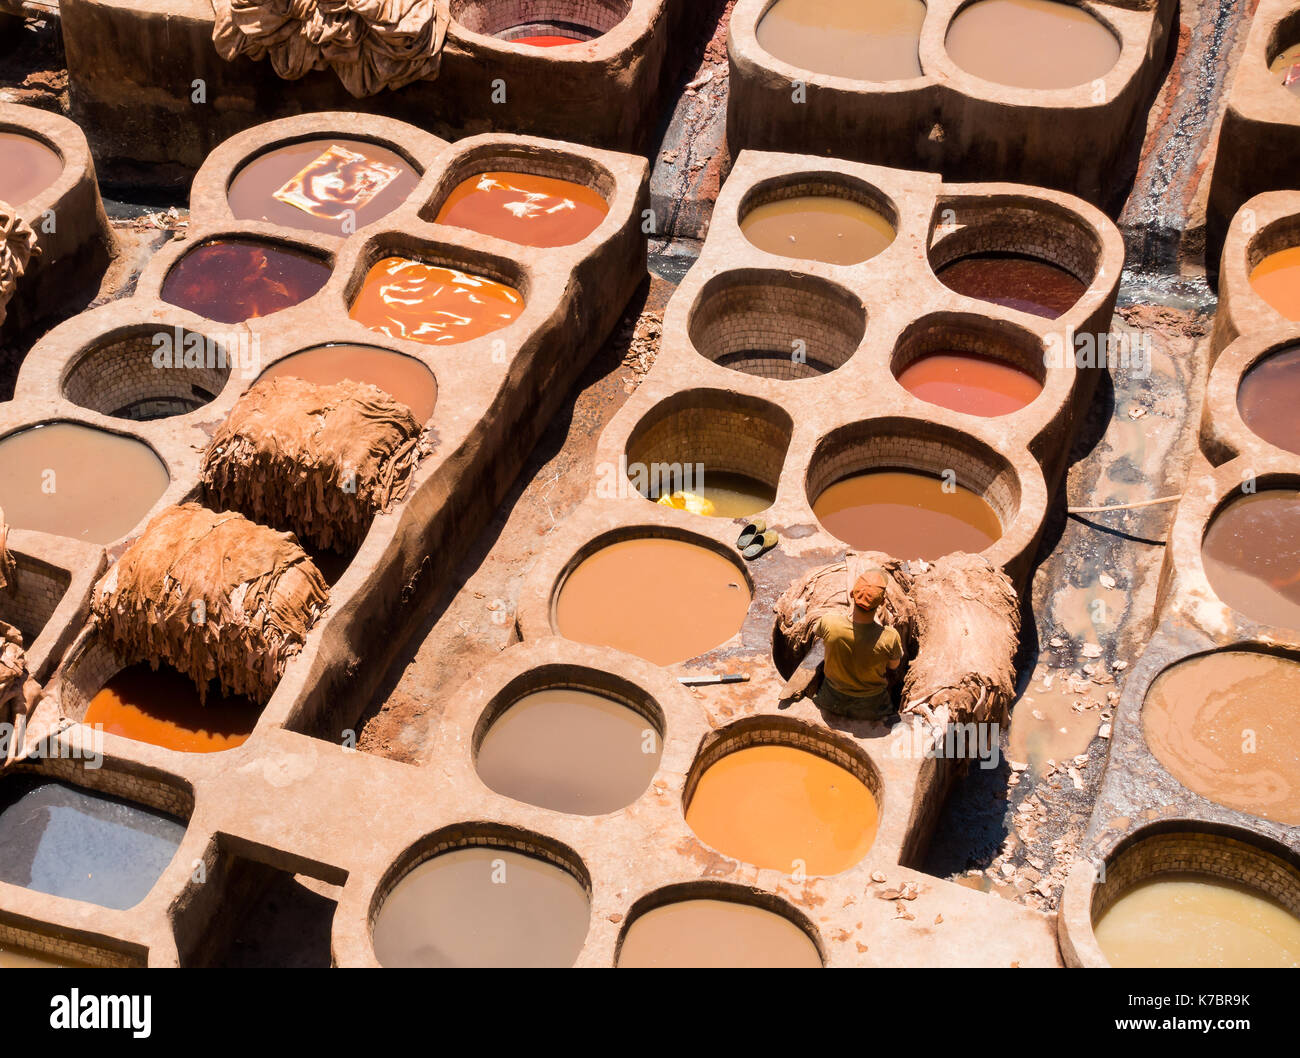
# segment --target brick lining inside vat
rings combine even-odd
[[[114,760],[106,754],[102,767],[94,769],[85,768],[83,760],[71,756],[49,757],[35,763],[19,762],[10,766],[9,775],[31,775],[112,796],[151,808],[187,823],[194,810],[193,791],[160,773]]]
[[[1091,904],[1091,919],[1094,924],[1133,884],[1162,874],[1187,872],[1202,873],[1238,882],[1272,897],[1294,914],[1300,915],[1300,865],[1295,854],[1286,855],[1280,846],[1273,851],[1254,841],[1243,831],[1204,826],[1200,829],[1189,829],[1189,823],[1169,823],[1141,831],[1120,846],[1106,861],[1105,880],[1094,885]]]
[[[541,23],[563,23],[578,27],[585,27],[603,34],[613,28],[627,16],[632,6],[631,0],[453,0],[449,8],[452,19],[471,31],[490,36],[503,34],[507,31],[517,29],[510,37],[530,35],[527,31],[537,29]]]
[[[419,213],[422,220],[434,223],[446,199],[454,189],[466,180],[485,172],[514,172],[569,181],[594,190],[608,201],[616,191],[616,181],[610,172],[591,160],[557,150],[521,149],[506,149],[497,145],[489,145],[473,150],[458,158],[439,181],[435,192]]]
[[[824,490],[842,479],[869,470],[916,470],[939,476],[946,470],[955,471],[958,484],[982,496],[992,508],[1005,532],[1019,513],[1021,494],[1019,481],[1012,465],[995,451],[963,433],[923,420],[875,419],[842,428],[822,441],[813,454],[807,478],[807,495],[813,503]]]
[[[776,178],[761,182],[746,193],[738,212],[738,219],[742,224],[748,214],[762,205],[807,196],[822,196],[838,198],[864,205],[880,213],[892,226],[898,227],[898,210],[884,194],[865,182],[844,175],[827,173],[810,173]]]
[[[1300,215],[1293,215],[1278,219],[1258,232],[1248,245],[1246,267],[1248,276],[1264,259],[1273,254],[1300,246]],[[1300,110],[1300,99],[1296,103]]]
[[[15,947],[61,960],[67,960],[101,968],[138,968],[146,965],[146,953],[142,951],[119,951],[78,941],[70,937],[62,937],[27,929],[21,926],[0,921],[0,947]]]
[[[211,402],[219,395],[230,375],[230,364],[223,347],[203,339],[204,367],[155,366],[154,357],[160,348],[155,338],[160,334],[175,337],[175,329],[152,325],[92,345],[71,364],[62,380],[63,395],[79,406],[118,418],[138,421],[163,418],[189,413]],[[185,347],[171,349],[176,361],[183,361]],[[192,332],[182,332],[187,339]]]
[[[696,350],[709,359],[743,373],[786,380],[811,377],[839,368],[854,354],[865,333],[868,313],[857,297],[837,285],[813,277],[773,271],[742,270],[718,275],[703,288],[691,312],[688,333]],[[806,362],[795,361],[796,341],[805,342]],[[771,356],[748,356],[752,352],[767,353]]]
[[[26,647],[31,647],[55,611],[71,584],[71,573],[30,556],[11,551],[15,566],[14,582],[0,590],[0,619],[17,627],[22,634]]]
[[[932,242],[928,255],[931,267],[936,271],[960,258],[989,253],[1017,253],[1040,259],[1064,269],[1086,285],[1092,283],[1103,247],[1095,233],[1066,211],[1052,209],[1050,203],[994,198],[981,200],[962,198],[940,199],[934,212]]]
[[[794,426],[788,414],[776,406],[738,394],[721,391],[690,391],[672,396],[650,411],[631,433],[626,452],[628,464],[704,464],[706,479],[709,471],[744,474],[774,488],[778,485]]]
[[[900,336],[891,359],[891,371],[896,377],[913,363],[932,353],[957,351],[981,355],[1021,368],[1042,384],[1047,380],[1042,344],[1038,338],[1018,327],[1003,322],[972,315],[939,313],[914,322]]]
[[[118,672],[144,659],[125,656],[113,648],[102,633],[93,632],[79,642],[61,666],[57,675],[60,704],[63,714],[80,721],[84,716],[91,700]]]

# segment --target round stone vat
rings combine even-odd
[[[259,377],[259,381],[275,377],[294,377],[319,385],[332,385],[346,380],[374,385],[410,408],[418,422],[427,423],[432,416],[437,398],[436,378],[425,365],[411,356],[378,347],[340,343],[313,347],[294,353],[270,365]]]
[[[129,533],[159,500],[169,485],[168,469],[149,445],[132,437],[71,422],[52,422],[25,428],[0,438],[0,504],[10,525],[99,544],[111,544]]]
[[[1241,378],[1237,394],[1237,406],[1245,425],[1262,440],[1295,454],[1300,454],[1300,423],[1295,414],[1295,408],[1300,405],[1300,346],[1292,345],[1268,353],[1253,363]]]
[[[786,902],[764,891],[714,882],[702,881],[666,887],[649,894],[634,903],[618,942],[616,965],[622,968],[819,968],[824,965],[823,951],[816,928],[807,917]]]
[[[814,277],[774,271],[743,269],[720,274],[706,282],[691,310],[688,327],[690,340],[697,352],[716,363],[742,373],[780,380],[813,379],[843,365],[854,354],[865,334],[868,313],[858,297],[835,284]]]
[[[854,746],[803,723],[764,717],[741,721],[705,741],[688,775],[684,793],[685,820],[700,839],[723,854],[752,865],[788,874],[833,875],[851,868],[866,856],[877,834],[883,783],[871,760]]]
[[[1001,454],[961,432],[916,420],[884,419],[849,425],[824,438],[814,452],[807,477],[807,495],[815,516],[826,531],[854,549],[883,551],[896,557],[933,560],[955,551],[980,553],[996,543],[1018,515],[1021,490],[1015,470]]]
[[[612,674],[570,665],[546,665],[519,676],[493,698],[478,720],[472,741],[476,771],[489,789],[515,800],[566,813],[592,816],[616,812],[637,800],[648,787],[661,759],[665,729],[664,711],[652,697],[632,683]]]
[[[1236,491],[1211,516],[1202,543],[1202,561],[1210,586],[1224,603],[1256,622],[1300,630],[1300,497],[1295,481],[1270,479],[1253,482],[1257,491],[1245,494]]]
[[[766,9],[757,25],[757,44],[774,57],[797,68],[859,81],[882,82],[912,79],[923,75],[918,46],[927,8],[923,0],[879,0],[866,4],[848,0],[777,0]]]
[[[1101,958],[1118,967],[1199,967],[1300,966],[1300,872],[1294,852],[1243,831],[1204,824],[1170,822],[1149,827],[1126,839],[1107,860],[1103,881],[1093,886],[1088,916]]]
[[[612,29],[631,12],[632,0],[452,0],[450,11],[453,20],[471,31],[522,46],[545,47],[561,47],[595,39]]]
[[[748,517],[766,509],[774,501],[793,428],[792,418],[778,406],[743,395],[719,390],[691,390],[671,396],[646,414],[631,433],[626,450],[626,471],[633,488],[642,495],[661,504],[711,516],[727,518]]]
[[[170,327],[144,323],[114,330],[101,336],[70,363],[62,378],[63,395],[78,406],[117,418],[136,421],[163,419],[193,412],[217,399],[235,367],[252,363],[252,343],[246,334],[235,339],[236,345],[177,325]]]
[[[1184,659],[1164,670],[1147,691],[1142,712],[1143,733],[1150,750],[1182,785],[1216,803],[1291,826],[1300,825],[1300,760],[1294,748],[1300,741],[1300,662],[1290,655],[1275,654],[1243,644],[1244,649],[1221,650]]]
[[[1052,320],[1068,313],[1088,289],[1097,273],[1103,246],[1098,234],[1068,210],[1047,202],[995,195],[984,199],[942,198],[936,208],[929,259],[933,271],[943,285],[964,296]]]
[[[775,179],[758,184],[745,195],[739,210],[740,227],[748,241],[759,249],[783,257],[845,266],[863,263],[889,248],[896,236],[897,210],[887,197],[863,181],[826,173]]]
[[[1276,24],[1273,36],[1265,53],[1269,71],[1279,89],[1300,96],[1300,70],[1295,69],[1300,62],[1300,12],[1292,11]]]
[[[731,639],[742,628],[753,593],[746,573],[716,542],[690,534],[631,527],[605,535],[585,546],[569,564],[558,585],[552,603],[552,624],[558,634],[571,640],[625,651],[658,665],[674,665],[703,655]]]
[[[160,299],[220,323],[241,323],[250,319],[268,316],[301,303],[316,294],[328,282],[333,260],[326,254],[289,243],[279,243],[257,238],[232,236],[212,239],[186,252],[169,270],[161,286]]]
[[[1013,413],[1031,404],[1042,391],[1047,377],[1042,345],[1036,336],[1016,326],[974,315],[945,313],[923,318],[906,329],[895,346],[890,369],[901,386],[922,401],[967,414],[989,418]]]
[[[371,906],[371,925],[375,956],[385,967],[565,967],[573,965],[584,945],[590,918],[590,876],[575,853],[558,842],[520,830],[491,824],[461,824],[437,832],[407,851],[387,873]]]

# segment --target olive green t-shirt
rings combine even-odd
[[[901,660],[903,651],[900,636],[894,628],[872,623],[855,623],[849,615],[832,615],[818,619],[814,633],[823,640],[825,649],[825,675],[837,690],[849,695],[860,696],[875,695],[888,686],[886,673],[891,662]]]

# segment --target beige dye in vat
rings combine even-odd
[[[1224,603],[1255,621],[1300,630],[1300,493],[1291,490],[1271,489],[1238,498],[1213,519],[1202,544],[1203,566],[1211,587]]]
[[[70,960],[61,959],[49,954],[23,948],[5,946],[0,948],[0,968],[24,969],[47,968],[80,968],[83,964]]]
[[[45,192],[57,181],[63,170],[62,160],[57,153],[40,141],[30,136],[13,132],[0,132],[0,158],[5,159],[0,169],[0,200],[15,206],[21,205]]]
[[[741,225],[742,231],[750,243],[764,251],[785,257],[841,265],[859,264],[875,257],[892,243],[896,234],[893,225],[877,211],[862,203],[830,195],[809,195],[782,199],[757,206],[747,213]]]
[[[410,408],[417,421],[425,424],[432,415],[437,395],[436,381],[428,368],[412,357],[391,351],[367,346],[338,344],[317,347],[293,354],[268,367],[258,380],[276,377],[294,377],[319,385],[333,385],[345,380],[374,385]]]
[[[629,928],[618,954],[619,968],[822,968],[822,962],[816,946],[803,930],[783,915],[740,901],[693,899],[666,904],[639,915]]]
[[[1223,968],[1300,966],[1300,919],[1265,895],[1240,884],[1204,874],[1182,873],[1164,875],[1138,883],[1119,897],[1093,927],[1097,942],[1112,965],[1118,967],[1166,967]]]
[[[757,27],[757,44],[776,58],[799,68],[835,76],[870,81],[890,81],[920,77],[922,72],[919,54],[919,39],[926,9],[922,0],[875,0],[869,4],[856,0],[778,0],[764,14]]]

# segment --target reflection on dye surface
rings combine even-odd
[[[649,497],[659,504],[711,517],[734,518],[750,516],[769,507],[775,498],[775,488],[746,475],[728,472],[706,471],[701,478],[692,479],[690,488],[657,493]]]
[[[1288,320],[1300,320],[1300,247],[1293,247],[1267,255],[1252,271],[1249,278],[1252,286],[1262,299]]]
[[[794,66],[824,74],[862,80],[885,81],[913,78],[923,74],[918,52],[920,31],[926,14],[923,0],[875,0],[869,4],[856,0],[779,0],[766,11],[757,27],[757,43],[771,55]]]
[[[951,23],[944,43],[954,63],[969,73],[995,83],[1031,89],[1056,89],[1076,87],[1106,76],[1120,58],[1120,43],[1114,34],[1096,18],[1080,7],[1051,0],[981,0],[963,9]]]
[[[186,254],[168,273],[161,290],[161,299],[217,322],[234,323],[266,316],[301,303],[318,292],[330,277],[330,266],[318,257],[301,251],[259,242],[231,239],[202,245]]]
[[[0,439],[0,505],[10,526],[84,540],[94,544],[108,544],[130,532],[168,488],[169,477],[164,464],[147,445],[131,438],[72,423],[55,423],[27,429]]]
[[[386,967],[569,967],[577,959],[587,934],[590,911],[586,889],[566,870],[536,858],[505,849],[478,846],[440,854],[413,869],[397,883],[382,905],[374,922],[373,939],[377,959]]]
[[[902,559],[919,558],[933,560],[953,552],[979,553],[995,542],[1003,534],[998,518],[986,501],[970,490],[956,484],[948,492],[942,479],[914,471],[881,470],[862,473],[842,480],[823,491],[813,505],[814,513],[824,528],[838,539],[858,550],[878,550]]]
[[[665,904],[640,915],[629,928],[618,955],[618,967],[629,968],[819,968],[823,965],[816,947],[804,931],[782,915],[748,904],[726,900],[694,899]]]
[[[1300,416],[1296,416],[1296,408],[1300,406],[1300,347],[1293,347],[1270,355],[1251,368],[1242,379],[1238,394],[1238,408],[1246,425],[1263,440],[1294,453],[1300,453]]]
[[[205,704],[201,703],[197,689],[189,678],[165,664],[156,671],[145,661],[123,670],[112,677],[90,702],[83,720],[87,726],[101,726],[105,732],[181,752],[204,753],[224,751],[241,745],[251,734],[260,713],[259,707],[249,699],[239,696],[220,696],[214,688],[210,690]]]
[[[334,235],[348,234],[378,220],[400,205],[414,190],[421,174],[397,153],[373,143],[343,138],[310,140],[271,151],[246,164],[232,180],[227,195],[231,211],[237,219],[262,221]]]
[[[1045,318],[1057,319],[1073,308],[1088,288],[1073,275],[1055,265],[1035,258],[1009,253],[987,253],[960,258],[939,269],[936,275],[943,284],[958,294]]]
[[[337,344],[309,349],[285,358],[272,365],[260,376],[260,380],[276,377],[293,377],[322,386],[333,385],[346,380],[374,385],[410,408],[418,422],[426,423],[432,415],[437,397],[436,382],[431,372],[415,358],[387,350],[364,346]]]
[[[510,325],[525,309],[521,292],[489,278],[401,257],[388,257],[377,262],[369,271],[349,315],[373,330],[398,338],[404,338],[426,344],[447,345],[470,341]]]
[[[662,749],[659,734],[644,716],[620,702],[589,692],[573,689],[554,689],[532,693],[509,707],[490,727],[477,754],[476,767],[485,784],[498,793],[526,803],[573,814],[596,815],[613,812],[635,801],[646,789],[657,768]]]
[[[730,639],[742,626],[752,596],[742,574],[728,559],[708,548],[674,539],[651,538],[623,541],[609,545],[583,561],[563,583],[555,611],[558,634],[572,640],[627,651],[658,665],[671,665],[699,656]]]
[[[0,186],[0,200],[17,207],[47,190],[59,179],[63,169],[63,163],[58,154],[43,143],[27,135],[11,132],[0,132]]]
[[[600,194],[591,188],[569,181],[515,172],[487,172],[464,181],[451,192],[437,216],[438,223],[466,229],[525,245],[544,248],[571,245],[585,238],[601,224],[608,212],[608,205]]]
[[[1167,875],[1142,882],[1123,893],[1093,927],[1098,943],[1111,964],[1118,967],[1194,967],[1199,968],[1300,967],[1300,920],[1267,896],[1233,882],[1206,875],[1190,873]]]
[[[1223,602],[1256,621],[1300,630],[1300,493],[1288,490],[1270,490],[1238,499],[1214,519],[1202,544],[1203,565],[1211,587]]]
[[[6,797],[0,810],[0,880],[41,892],[118,909],[132,908],[144,898],[171,861],[184,833],[185,825],[155,811],[57,782],[24,783],[16,798]]]
[[[869,788],[850,771],[815,754],[784,745],[759,745],[731,752],[709,767],[700,778],[686,813],[686,821],[700,839],[726,855],[756,866],[790,872],[801,862],[807,875],[830,875],[844,871],[861,860],[871,847],[878,825],[878,806]]]
[[[1042,390],[1042,384],[1031,374],[1013,365],[993,358],[960,351],[930,353],[915,361],[897,376],[899,383],[916,397],[929,403],[968,414],[989,417],[1013,413],[1030,404]]]
[[[1148,745],[1174,777],[1188,788],[1217,803],[1290,825],[1300,824],[1300,682],[1300,664],[1287,659],[1246,651],[1224,651],[1184,661],[1164,673],[1152,684],[1143,707],[1143,728]]]
[[[831,195],[811,196],[784,199],[757,206],[745,216],[740,227],[749,242],[764,251],[782,256],[839,265],[853,265],[873,258],[892,243],[896,234],[892,224],[877,211],[861,203]]]

